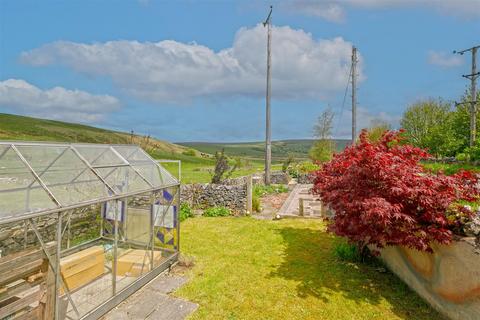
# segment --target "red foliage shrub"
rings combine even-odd
[[[336,216],[329,222],[329,230],[356,243],[363,249],[366,245],[373,244],[381,248],[388,245],[401,245],[424,251],[432,251],[430,244],[434,241],[443,244],[451,243],[452,234],[446,212],[451,204],[460,200],[471,200],[479,195],[478,189],[471,187],[477,183],[476,176],[468,172],[461,172],[453,176],[446,176],[441,173],[433,174],[427,173],[419,163],[421,159],[430,157],[425,151],[412,146],[399,143],[402,139],[400,132],[389,131],[384,134],[379,142],[375,143],[368,141],[367,132],[363,131],[357,144],[348,147],[315,173],[313,192],[319,195],[324,203],[334,210]]]

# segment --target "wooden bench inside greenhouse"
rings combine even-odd
[[[50,267],[46,256],[42,249],[36,248],[26,250],[0,258],[0,319],[51,319],[54,317],[55,290],[55,278],[53,270]],[[47,248],[52,255],[54,252],[54,243],[48,243]]]

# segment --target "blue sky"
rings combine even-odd
[[[265,18],[270,3],[259,1],[46,1],[20,1],[0,0],[0,111],[89,124],[97,126],[152,135],[170,141],[249,141],[264,139],[266,31],[259,23]],[[291,0],[273,2],[272,130],[274,139],[307,138],[312,136],[312,127],[317,116],[329,105],[336,114],[334,133],[336,137],[350,137],[350,100],[341,108],[348,74],[351,44],[357,46],[361,56],[358,97],[360,127],[368,126],[372,119],[383,119],[396,127],[405,108],[416,100],[429,97],[440,97],[451,100],[458,99],[469,84],[460,76],[469,72],[471,57],[452,55],[452,50],[467,48],[480,43],[480,0],[435,0],[413,1],[348,0],[316,1]]]

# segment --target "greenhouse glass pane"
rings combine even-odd
[[[112,150],[110,146],[98,146],[78,145],[74,145],[75,149],[94,167],[99,166],[122,165],[126,163]]]
[[[135,169],[139,172],[153,185],[157,187],[161,187],[162,186],[176,183],[176,179],[167,171],[162,167],[158,165],[154,164],[148,164],[144,165],[133,165]]]
[[[75,153],[69,146],[54,146],[44,145],[40,146],[34,145],[30,146],[18,146],[18,149],[26,159],[45,184],[62,205],[72,205],[78,203],[101,198],[108,196],[106,188],[104,184]]]
[[[129,162],[133,164],[133,163],[144,162],[148,162],[153,163],[154,161],[147,155],[145,153],[140,147],[136,146],[114,146],[113,148],[123,157]]]
[[[0,146],[0,219],[43,210],[53,209],[57,207],[48,194],[39,184],[33,175],[15,152],[15,151],[8,146]]]
[[[128,193],[130,192],[147,190],[151,189],[150,185],[146,182],[129,166],[121,166],[123,167],[107,168],[101,168],[97,169],[101,177],[114,189],[116,193]]]

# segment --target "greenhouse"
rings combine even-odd
[[[177,258],[179,247],[179,227],[178,212],[180,201],[180,189],[179,180],[139,147],[134,145],[114,145],[0,142],[0,319],[97,319],[174,263]]]

